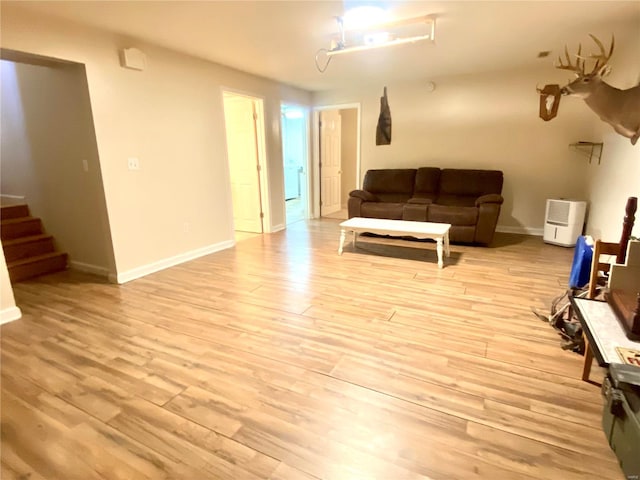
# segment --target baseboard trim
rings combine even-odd
[[[200,257],[233,247],[236,243],[232,240],[222,242],[203,247],[155,262],[132,269],[121,273],[117,273],[116,276],[109,275],[109,280],[119,284],[122,284],[171,267]]]
[[[539,236],[543,236],[544,232],[543,228],[522,227],[504,226],[496,226],[496,232],[517,234]]]
[[[273,226],[270,233],[276,233],[285,229],[285,225],[283,224],[279,224],[274,226]]]
[[[9,205],[15,205],[24,204],[27,197],[23,196],[6,194],[0,194],[0,198],[4,204]]]
[[[114,275],[106,268],[95,265],[77,261],[70,260],[68,263],[70,269],[92,274],[106,278],[111,278],[109,277]]]
[[[21,310],[17,307],[10,307],[1,311],[0,312],[0,325],[8,323],[17,320],[21,318],[22,314]]]

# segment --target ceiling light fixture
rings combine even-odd
[[[350,21],[351,26],[347,25],[344,17],[336,17],[338,28],[338,38],[332,39],[330,49],[320,48],[316,54],[316,66],[320,72],[324,72],[333,56],[343,54],[424,41],[435,42],[435,16],[429,15],[423,15],[416,17],[387,22],[356,22]],[[324,67],[320,67],[319,58],[323,53],[327,58]]]

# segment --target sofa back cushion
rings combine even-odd
[[[443,169],[441,172],[439,193],[436,203],[443,205],[462,206],[473,206],[476,198],[489,193],[501,194],[503,183],[503,172],[495,170],[448,169]]]
[[[405,202],[412,197],[416,174],[416,169],[376,169],[368,170],[364,178],[363,189],[374,194],[383,202]]]
[[[413,194],[414,198],[426,198],[435,201],[437,197],[441,174],[440,168],[430,167],[422,167],[417,170],[415,181],[415,185]]]

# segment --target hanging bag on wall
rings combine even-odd
[[[376,145],[389,145],[391,142],[391,116],[387,96],[387,88],[384,86],[384,92],[382,97],[380,97],[380,101],[381,107],[376,132]]]

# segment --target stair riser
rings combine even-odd
[[[55,251],[52,237],[26,243],[5,246],[4,249],[5,258],[7,262],[11,262],[32,256],[36,256]]]
[[[13,239],[25,236],[36,235],[42,233],[41,221],[37,218],[28,221],[17,223],[2,225],[1,228],[1,236],[2,240],[6,240]]]
[[[0,219],[4,220],[30,216],[29,215],[29,209],[27,205],[10,205],[8,206],[2,206],[0,210]]]
[[[65,270],[67,266],[67,256],[66,254],[55,257],[46,259],[40,261],[8,268],[9,276],[12,282],[16,282],[28,279],[33,277]]]

